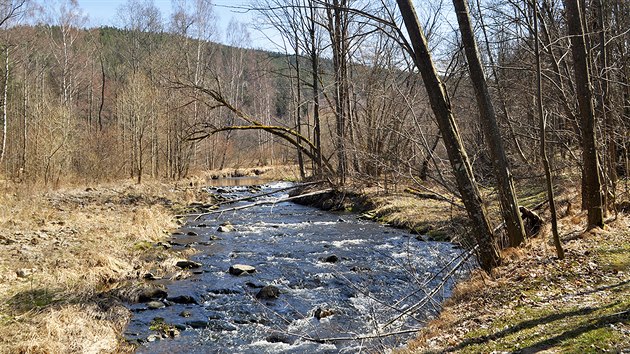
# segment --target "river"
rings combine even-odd
[[[198,252],[191,259],[203,265],[190,277],[180,280],[157,280],[152,282],[164,285],[170,297],[184,295],[192,297],[198,304],[183,304],[169,303],[162,309],[147,309],[146,304],[130,305],[133,317],[125,333],[127,340],[141,342],[137,353],[335,353],[384,352],[401,345],[413,336],[412,331],[436,314],[442,301],[449,296],[456,281],[465,275],[466,270],[458,270],[453,278],[442,280],[463,251],[453,244],[421,241],[406,231],[390,228],[374,222],[362,220],[355,214],[340,212],[327,212],[289,202],[280,202],[233,211],[226,211],[209,215],[196,220],[192,218],[170,239],[175,249],[194,247]],[[246,186],[209,187],[207,192],[219,194],[228,199],[236,199],[290,187],[288,183],[269,183],[254,188]],[[145,341],[151,334],[150,325],[157,317],[180,328],[181,334],[173,339]],[[252,274],[233,276],[227,269],[237,264],[248,265],[257,269]],[[256,298],[261,288],[270,284],[278,290],[277,298]],[[273,201],[286,196],[286,192],[278,192],[256,200]],[[227,222],[234,226],[234,231],[218,232],[218,228]],[[223,209],[249,204],[251,200],[224,205]],[[379,338],[378,334],[402,333]],[[440,291],[431,292],[440,284]]]

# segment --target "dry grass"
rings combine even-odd
[[[220,170],[216,170],[206,171],[200,174],[201,177],[193,178],[196,184],[204,185],[211,180],[223,178],[244,177],[259,177],[265,180],[275,181],[284,180],[295,181],[299,179],[299,173],[298,166],[294,165],[279,165],[275,166],[270,166],[247,168],[227,168]]]
[[[404,193],[405,194],[385,195],[381,196],[377,195],[371,198],[376,207],[373,211],[374,215],[377,220],[391,225],[397,227],[408,229],[415,233],[422,235],[431,240],[458,240],[458,236],[464,234],[465,214],[461,209],[455,207],[449,203],[444,201],[431,199],[422,199],[410,194]]]
[[[0,252],[3,256],[0,260],[0,353],[91,353],[125,351],[120,337],[130,313],[115,299],[106,295],[109,289],[124,281],[134,281],[147,269],[168,267],[168,253],[150,246],[155,242],[165,239],[176,225],[171,218],[178,206],[201,197],[198,193],[155,182],[139,186],[128,182],[119,184],[101,185],[94,188],[69,189],[54,191],[24,191],[18,186],[6,185],[0,201]]]

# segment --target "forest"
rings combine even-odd
[[[290,180],[318,182],[339,191],[371,191],[389,196],[407,192],[444,203],[464,216],[462,224],[467,236],[456,240],[475,252],[479,266],[488,274],[510,263],[506,250],[527,249],[539,230],[553,246],[555,261],[571,256],[563,221],[578,219],[582,232],[599,234],[620,228],[620,273],[628,273],[627,230],[623,230],[630,197],[630,2],[622,0],[452,0],[377,0],[255,0],[236,9],[256,13],[256,27],[232,19],[222,37],[212,0],[172,0],[172,13],[166,18],[152,0],[128,0],[118,10],[118,27],[89,28],[87,15],[75,0],[44,1],[6,0],[0,1],[0,92],[2,132],[0,151],[0,177],[7,191],[53,191],[70,186],[89,186],[130,180],[137,185],[159,182],[180,185],[218,170],[291,166]],[[252,49],[252,30],[273,33],[274,48]],[[534,185],[538,195],[536,203],[523,202]],[[5,201],[7,220],[11,219],[10,203]],[[621,316],[627,332],[628,311]]]

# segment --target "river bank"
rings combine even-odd
[[[596,229],[585,233],[585,215],[578,212],[561,219],[561,233],[566,259],[558,260],[548,232],[541,238],[531,239],[523,249],[503,251],[504,264],[496,269],[491,276],[479,273],[458,285],[452,298],[447,300],[439,317],[426,326],[401,354],[457,352],[468,353],[536,353],[629,353],[630,347],[630,217],[622,214],[609,220],[605,230]]]
[[[178,225],[172,217],[192,201],[207,201],[205,196],[194,189],[151,181],[140,186],[127,182],[87,187],[62,189],[55,191],[26,191],[23,186],[5,186],[0,215],[0,252],[3,256],[0,262],[0,352],[7,353],[29,352],[35,353],[100,352],[126,351],[121,335],[129,317],[129,312],[121,303],[122,297],[115,294],[116,288],[131,288],[145,272],[158,270],[174,273],[173,258],[178,257],[159,246]]]

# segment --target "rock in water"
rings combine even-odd
[[[160,300],[166,298],[167,296],[167,292],[161,289],[157,288],[145,288],[140,290],[140,292],[138,296],[138,302],[144,303],[156,300]]]
[[[223,232],[223,233],[227,232],[231,232],[235,230],[234,226],[228,221],[221,224],[217,230],[219,232]]]
[[[183,269],[195,268],[199,268],[203,265],[200,263],[188,260],[179,260],[181,261],[177,261],[176,266]]]
[[[280,293],[278,288],[274,286],[268,285],[269,286],[264,286],[256,295],[257,300],[258,299],[266,299],[264,300],[272,299],[276,299],[278,298]]]
[[[331,316],[334,314],[334,311],[330,309],[323,309],[320,307],[319,307],[315,310],[314,315],[314,317],[319,320],[320,320],[323,318]]]
[[[246,265],[237,264],[232,266],[229,269],[229,273],[236,276],[239,276],[243,274],[251,274],[255,272],[256,270],[254,267]]]
[[[165,306],[165,304],[163,302],[159,301],[151,301],[147,303],[148,310],[149,309],[157,309],[164,308]]]
[[[167,300],[178,304],[198,304],[198,303],[194,297],[187,295],[179,295],[181,296],[169,297],[168,296]]]
[[[324,261],[328,263],[335,263],[339,261],[339,257],[338,256],[333,254],[325,258]]]
[[[274,333],[266,338],[265,340],[270,343],[281,343],[292,344],[290,338],[283,334],[278,333]]]

